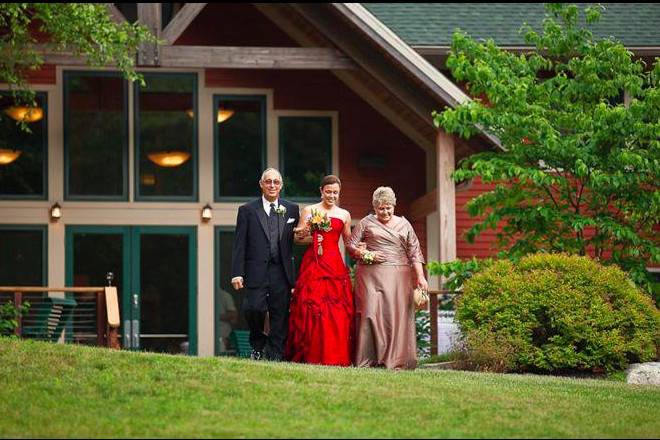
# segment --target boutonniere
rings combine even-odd
[[[283,205],[279,205],[275,210],[275,211],[278,215],[283,216],[286,214],[287,210],[285,206]]]

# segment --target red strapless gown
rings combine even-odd
[[[343,261],[338,245],[344,225],[341,219],[331,217],[331,230],[327,232],[314,232],[313,243],[304,254],[294,292],[290,304],[289,328],[285,355],[288,360],[313,364],[348,366],[352,365],[354,320],[354,310],[352,288],[348,270]],[[318,256],[317,234],[323,235],[323,254]]]

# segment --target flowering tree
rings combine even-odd
[[[44,61],[39,49],[48,49],[58,51],[69,51],[76,55],[85,55],[90,65],[99,66],[114,63],[130,81],[141,80],[141,76],[135,71],[135,57],[139,44],[143,42],[156,42],[155,38],[146,27],[124,22],[120,24],[113,22],[104,3],[1,3],[0,11],[0,81],[10,85],[18,97],[25,101],[34,99],[34,94],[27,85],[26,72],[40,68]],[[39,35],[43,36],[46,41],[37,46]]]
[[[479,153],[463,161],[453,175],[457,181],[479,177],[485,182],[497,183],[494,189],[473,199],[467,206],[469,214],[483,217],[466,233],[469,241],[484,230],[504,225],[497,238],[504,255],[515,258],[538,250],[561,251],[582,255],[591,254],[604,261],[615,263],[628,270],[638,283],[648,279],[645,265],[659,260],[658,239],[652,230],[660,221],[660,194],[658,187],[660,164],[660,94],[657,87],[660,76],[660,60],[649,69],[620,43],[610,39],[596,40],[587,27],[579,26],[579,10],[575,5],[549,4],[542,34],[524,26],[526,41],[534,47],[529,53],[517,54],[499,49],[492,40],[480,44],[462,32],[455,34],[447,64],[456,79],[466,82],[472,95],[481,97],[456,108],[434,113],[435,124],[450,132],[469,138],[479,129],[498,136],[505,151]],[[601,15],[598,6],[585,9],[587,25],[596,22]],[[621,100],[624,92],[630,99]]]

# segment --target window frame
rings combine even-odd
[[[43,190],[41,194],[26,195],[8,194],[4,194],[0,193],[0,200],[48,200],[49,193],[48,158],[49,149],[48,136],[48,118],[49,114],[48,99],[48,91],[36,91],[36,95],[43,100],[43,105],[44,115],[42,121],[43,121],[42,140],[43,151],[42,176],[42,186]],[[0,90],[0,95],[5,96],[11,96],[10,90]]]
[[[192,182],[192,194],[189,196],[164,196],[158,195],[154,196],[140,195],[140,154],[141,150],[139,137],[140,131],[139,103],[140,89],[140,84],[135,82],[133,88],[133,138],[134,142],[133,155],[133,201],[138,202],[199,202],[199,113],[198,108],[199,97],[198,76],[197,72],[173,72],[141,71],[140,73],[146,77],[151,76],[191,76],[193,80],[193,112],[195,116],[193,119],[193,144],[191,147],[191,165],[193,169]]]
[[[265,170],[267,162],[268,140],[268,109],[267,102],[268,96],[265,94],[232,94],[214,93],[212,96],[212,104],[211,115],[213,127],[213,192],[214,202],[223,202],[227,203],[236,202],[245,202],[254,199],[256,196],[232,196],[220,195],[220,143],[218,123],[216,121],[216,110],[220,101],[225,100],[257,101],[260,104],[261,116],[260,120],[262,129],[261,144],[261,170]],[[258,188],[258,182],[254,182],[255,188]]]
[[[335,142],[335,115],[330,113],[324,114],[298,113],[300,114],[283,113],[277,115],[277,125],[278,139],[277,143],[279,164],[279,169],[284,177],[286,174],[286,164],[284,150],[281,121],[284,119],[301,119],[306,120],[327,119],[329,123],[328,143],[329,147],[327,154],[328,166],[327,170],[325,174],[337,174],[334,158]],[[296,196],[291,196],[286,194],[286,188],[284,188],[283,195],[287,200],[304,203],[314,203],[320,200],[318,196],[309,197],[305,196],[300,197]]]
[[[129,103],[128,84],[119,71],[104,71],[67,69],[62,71],[62,88],[63,94],[62,98],[63,110],[62,128],[63,136],[63,157],[64,173],[63,177],[64,191],[64,200],[79,201],[129,201],[129,178],[128,174],[129,148]],[[122,82],[122,94],[124,102],[123,108],[122,129],[123,133],[122,150],[122,183],[123,189],[121,195],[112,196],[94,195],[72,195],[69,188],[70,178],[70,157],[68,145],[69,133],[69,127],[68,122],[70,114],[69,109],[69,78],[78,76],[107,77],[121,78]]]

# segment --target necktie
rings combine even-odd
[[[274,203],[270,203],[270,211],[268,221],[269,230],[270,246],[270,254],[271,260],[275,261],[279,260],[278,243],[278,228],[277,215]]]

